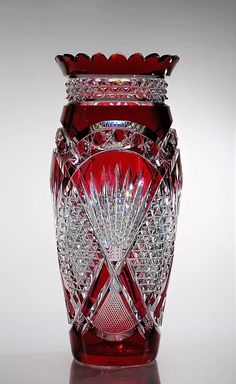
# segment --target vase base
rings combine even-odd
[[[137,329],[132,336],[131,336],[119,342],[113,342],[100,338],[94,334],[93,330],[88,330],[85,334],[80,335],[73,326],[70,331],[70,337],[72,353],[76,361],[91,365],[104,366],[131,366],[145,364],[155,359],[157,354],[160,340],[160,335],[159,330],[153,329],[148,338],[142,337]]]

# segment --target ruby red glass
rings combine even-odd
[[[165,104],[167,89],[166,76],[170,74],[178,60],[178,56],[152,54],[144,58],[139,52],[127,58],[119,53],[107,58],[99,52],[90,58],[86,54],[56,56],[56,60],[68,78],[66,83],[68,104],[64,106],[61,119],[62,127],[58,129],[56,136],[56,147],[53,153],[51,172],[51,186],[54,204],[58,258],[69,322],[71,326],[70,337],[72,352],[77,361],[95,365],[138,365],[152,361],[157,355],[160,338],[159,328],[162,322],[169,279],[172,265],[182,179],[181,164],[176,132],[171,126],[172,120],[169,107]]]

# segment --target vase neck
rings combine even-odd
[[[148,104],[159,103],[163,104],[167,98],[166,96],[167,90],[167,84],[164,77],[160,77],[152,75],[99,75],[79,75],[75,77],[70,77],[66,83],[67,98],[69,103],[96,103],[111,102],[115,105],[121,105],[125,103],[135,102],[135,104],[145,105]]]

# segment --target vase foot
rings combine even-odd
[[[100,338],[92,330],[88,330],[85,334],[80,335],[73,326],[70,331],[70,337],[72,353],[75,359],[79,362],[91,365],[104,366],[131,366],[145,364],[155,359],[157,354],[160,340],[160,334],[159,330],[153,329],[148,338],[144,338],[137,330],[129,337],[121,341],[111,341]]]

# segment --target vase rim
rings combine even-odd
[[[173,69],[179,60],[179,56],[167,54],[161,56],[157,53],[152,53],[146,56],[144,56],[138,52],[132,54],[128,57],[121,53],[114,53],[108,57],[99,52],[90,56],[84,53],[79,53],[74,56],[70,54],[57,55],[55,59],[61,69],[63,74],[67,76],[75,76],[81,74],[122,74],[145,75],[156,75],[161,76],[170,75]]]

